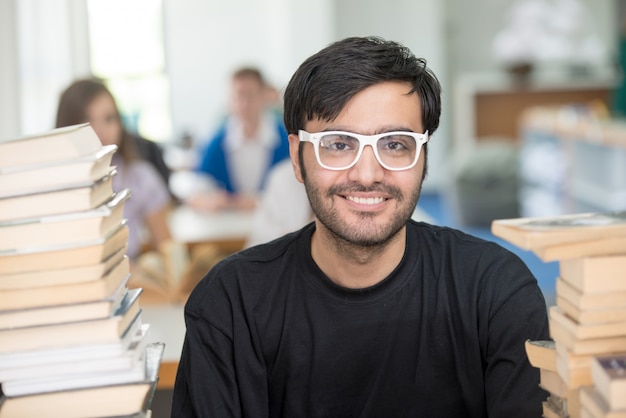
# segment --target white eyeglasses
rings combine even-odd
[[[415,166],[419,158],[422,145],[429,140],[428,130],[424,134],[400,131],[371,135],[363,135],[355,133],[342,131],[334,131],[311,133],[299,129],[299,140],[303,142],[309,142],[313,143],[317,161],[323,168],[331,170],[346,170],[355,165],[361,156],[364,148],[367,144],[372,147],[375,157],[382,167],[388,170],[395,171],[407,170]]]

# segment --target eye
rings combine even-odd
[[[321,140],[320,143],[321,146],[329,151],[349,151],[358,149],[358,139],[355,138],[348,135],[338,134],[332,134],[328,135],[324,135]]]
[[[379,141],[379,149],[389,151],[404,151],[411,150],[415,149],[415,140],[412,136],[406,135],[399,134],[395,135],[391,135],[383,137]]]

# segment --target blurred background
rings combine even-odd
[[[617,0],[318,0],[230,0],[0,0],[0,140],[52,129],[60,91],[76,78],[96,76],[104,79],[117,99],[128,129],[160,144],[172,172],[193,168],[197,150],[224,118],[229,77],[233,69],[246,65],[259,67],[280,94],[301,61],[334,40],[353,35],[378,35],[402,42],[428,62],[442,82],[444,107],[441,126],[429,144],[429,172],[420,206],[437,223],[455,226],[492,240],[488,226],[494,218],[555,214],[588,210],[613,210],[626,208],[626,152],[621,128],[626,99],[621,67],[626,58],[625,5]],[[556,269],[521,251],[549,296]]]
[[[509,90],[506,70],[517,64],[533,64],[533,77],[546,89],[567,85],[613,90],[619,82],[616,72],[620,51],[622,8],[617,0],[389,0],[320,0],[312,3],[301,0],[56,0],[1,0],[0,11],[0,139],[51,129],[59,92],[75,78],[93,75],[106,79],[118,100],[130,129],[167,146],[203,142],[223,117],[229,74],[240,65],[257,65],[278,90],[282,90],[301,61],[334,40],[353,35],[378,35],[403,42],[419,56],[425,57],[443,83],[445,107],[441,127],[430,147],[431,175],[424,187],[436,190],[445,176],[444,166],[454,144],[465,143],[478,135],[515,135],[516,127],[481,129],[471,120],[477,111],[472,102],[477,94],[489,90]]]
[[[128,129],[159,144],[174,175],[191,170],[197,162],[197,152],[225,117],[230,75],[237,67],[254,66],[262,70],[269,82],[280,94],[301,61],[335,40],[354,35],[377,35],[401,42],[426,59],[443,85],[443,113],[440,127],[429,143],[429,172],[418,207],[434,223],[456,227],[489,240],[495,240],[520,255],[536,276],[549,304],[553,304],[557,262],[543,262],[529,252],[517,249],[489,233],[491,220],[501,218],[626,209],[626,88],[622,72],[626,61],[626,2],[611,0],[123,0],[0,0],[0,140],[52,129],[60,92],[76,78],[95,76],[104,79],[115,96]],[[179,321],[163,328],[179,330],[169,343],[174,374],[183,327],[180,306],[151,321]],[[185,211],[175,219],[183,219],[193,234],[203,220]],[[239,220],[230,224],[240,240],[246,239]],[[172,223],[174,238],[183,233]]]

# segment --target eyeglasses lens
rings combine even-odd
[[[416,139],[409,135],[395,134],[381,137],[377,140],[375,153],[377,157],[382,164],[395,169],[401,169],[409,167],[414,163],[418,147]],[[359,156],[359,152],[361,144],[359,139],[348,135],[330,134],[321,136],[319,147],[319,156],[320,160],[324,165],[335,168],[341,168],[350,166]]]

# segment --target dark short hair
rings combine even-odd
[[[295,134],[304,127],[306,122],[315,118],[330,121],[334,120],[353,96],[368,87],[384,81],[406,81],[412,85],[411,93],[416,92],[421,102],[423,126],[431,135],[438,128],[441,109],[441,86],[433,72],[428,68],[424,59],[418,58],[406,47],[397,42],[384,40],[378,37],[351,37],[333,43],[304,61],[296,71],[287,85],[284,95],[284,120],[287,131],[291,134]]]

